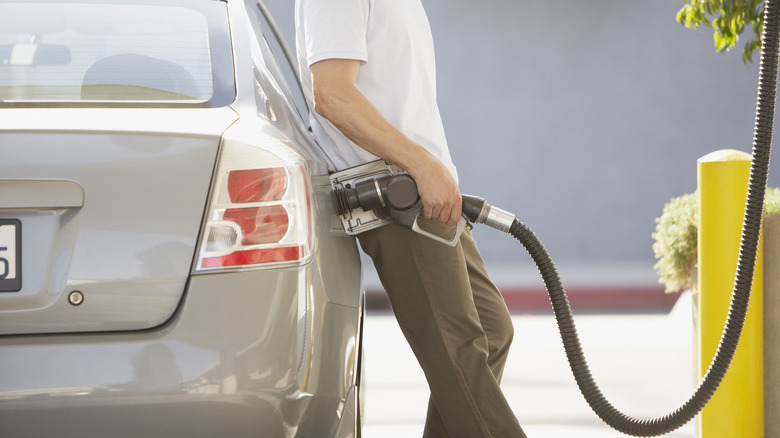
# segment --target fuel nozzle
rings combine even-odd
[[[406,173],[377,176],[358,181],[352,185],[347,184],[334,189],[334,196],[338,213],[342,215],[359,208],[364,211],[375,211],[394,222],[417,231],[425,221],[420,218],[422,203],[419,197],[414,179]],[[462,195],[462,206],[464,218],[470,222],[483,224],[504,232],[508,233],[516,217],[510,213],[492,206],[478,196]],[[449,236],[441,239],[451,244],[455,238]],[[422,229],[423,234],[431,234]],[[430,229],[430,225],[421,227]],[[458,235],[461,230],[456,230]]]
[[[421,206],[415,182],[409,174],[396,174],[394,175],[385,175],[360,181],[351,186],[338,187],[334,191],[334,195],[338,213],[343,215],[357,208],[367,211],[383,208],[399,211],[419,210]]]
[[[422,214],[422,202],[419,197],[416,184],[412,177],[404,172],[390,175],[373,176],[347,184],[342,184],[334,187],[334,195],[337,212],[344,218],[350,216],[356,211],[370,212],[374,215],[383,219],[377,226],[392,222],[410,229],[415,232],[451,246],[456,245],[463,230],[467,224],[466,218],[461,219],[455,227],[449,227],[435,219],[425,219]],[[366,231],[374,227],[366,226],[362,229]]]

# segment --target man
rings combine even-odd
[[[461,217],[461,197],[457,184],[457,170],[452,163],[437,105],[433,43],[428,22],[420,0],[296,0],[296,36],[301,79],[308,102],[314,109],[311,120],[314,134],[338,170],[382,158],[406,170],[416,180],[425,215],[453,227]],[[470,232],[464,232],[458,244],[453,248],[393,224],[359,234],[360,247],[372,258],[400,326],[426,376],[431,392],[424,437],[526,437],[499,387],[499,383],[513,335],[512,321],[502,297],[490,280]]]

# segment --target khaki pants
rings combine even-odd
[[[513,335],[512,322],[504,300],[489,278],[471,233],[467,229],[453,248],[394,224],[359,234],[361,247],[373,260],[400,327],[425,373],[431,392],[424,436],[429,438],[450,437],[476,438],[480,437],[511,438],[526,437],[502,392],[499,385]]]

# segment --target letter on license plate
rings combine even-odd
[[[0,292],[14,292],[21,290],[21,222],[16,219],[0,219]]]

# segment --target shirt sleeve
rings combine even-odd
[[[303,12],[303,21],[308,65],[327,59],[352,59],[367,63],[367,52],[366,39],[370,10],[369,0],[305,0]]]

